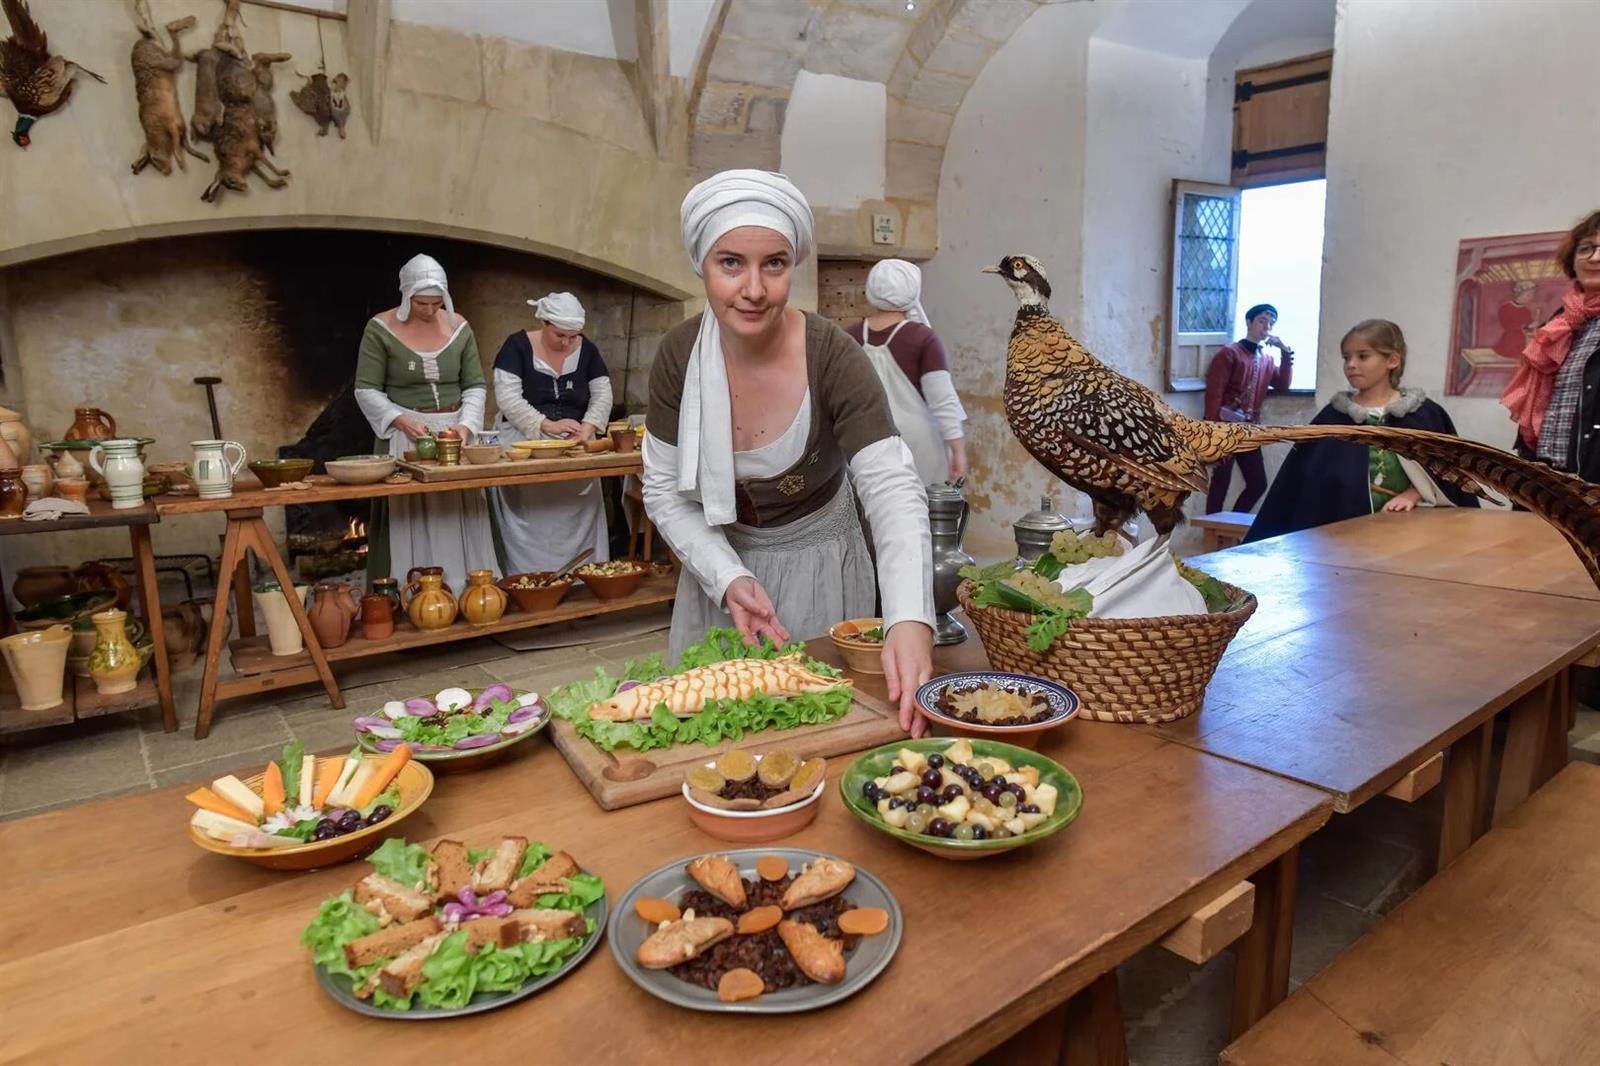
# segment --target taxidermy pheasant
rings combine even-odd
[[[0,0],[13,34],[0,43],[0,94],[9,98],[19,115],[11,135],[18,147],[27,148],[31,141],[29,130],[38,118],[54,112],[66,104],[70,97],[76,75],[81,72],[104,84],[103,77],[60,56],[49,54],[47,36],[32,18],[25,0]]]
[[[1003,407],[1014,434],[1034,457],[1068,484],[1092,497],[1097,533],[1118,528],[1142,509],[1160,534],[1182,522],[1182,504],[1189,494],[1207,490],[1207,465],[1272,442],[1329,438],[1382,447],[1419,463],[1441,479],[1479,497],[1490,487],[1544,518],[1562,532],[1600,587],[1600,487],[1493,447],[1447,434],[1380,426],[1271,426],[1203,421],[1180,415],[1149,389],[1104,365],[1074,339],[1048,311],[1051,289],[1040,262],[1028,255],[1010,255],[983,272],[1000,274],[1020,302],[1008,345]]]

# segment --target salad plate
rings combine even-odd
[[[845,955],[845,976],[835,984],[809,983],[781,989],[738,1002],[726,1002],[716,990],[685,980],[669,969],[646,968],[638,959],[640,947],[658,927],[642,919],[636,909],[640,900],[677,901],[701,887],[685,868],[692,857],[670,863],[642,877],[620,897],[606,933],[613,957],[628,977],[650,994],[678,1006],[694,1010],[740,1014],[784,1014],[818,1009],[846,999],[865,989],[890,963],[903,937],[904,919],[898,902],[883,881],[865,869],[854,867],[854,878],[840,895],[850,907],[879,909],[887,913],[887,926],[877,935],[862,936]],[[748,886],[763,880],[756,864],[762,860],[782,859],[793,874],[820,860],[843,861],[805,848],[761,848],[724,852],[719,855],[735,865]]]
[[[367,752],[387,752],[403,743],[411,746],[414,759],[443,774],[480,769],[503,758],[512,747],[545,729],[550,719],[549,708],[536,692],[517,693],[508,685],[499,683],[478,689],[449,687],[431,696],[422,695],[387,702],[382,708],[352,720],[359,746]]]

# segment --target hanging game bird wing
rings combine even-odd
[[[47,36],[33,19],[24,0],[1,0],[12,34],[0,42],[0,94],[17,100],[8,87],[17,86],[19,93],[49,58]]]

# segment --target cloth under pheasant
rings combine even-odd
[[[76,75],[81,72],[104,84],[103,77],[61,56],[50,53],[46,34],[33,19],[25,0],[0,0],[12,31],[11,35],[0,42],[0,94],[9,98],[18,114],[11,138],[19,147],[26,148],[31,142],[29,131],[38,118],[56,111],[66,104],[70,97]]]
[[[1490,488],[1539,515],[1563,533],[1596,583],[1600,587],[1600,486],[1480,443],[1445,434],[1380,426],[1267,426],[1194,420],[1173,410],[1151,390],[1104,365],[1069,334],[1047,309],[1051,288],[1040,263],[1029,255],[1010,255],[983,271],[1000,275],[1020,301],[1009,343],[1003,405],[1013,432],[1030,453],[1057,476],[1092,499],[1098,533],[1117,528],[1142,510],[1161,534],[1182,522],[1182,504],[1189,494],[1207,489],[1207,465],[1272,442],[1332,438],[1385,448],[1425,466],[1432,475],[1480,497]]]

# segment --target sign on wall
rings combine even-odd
[[[1570,283],[1553,256],[1565,233],[1555,232],[1523,235],[1465,239],[1459,245],[1446,388],[1446,395],[1498,398],[1502,394],[1532,333],[1558,310]]]

